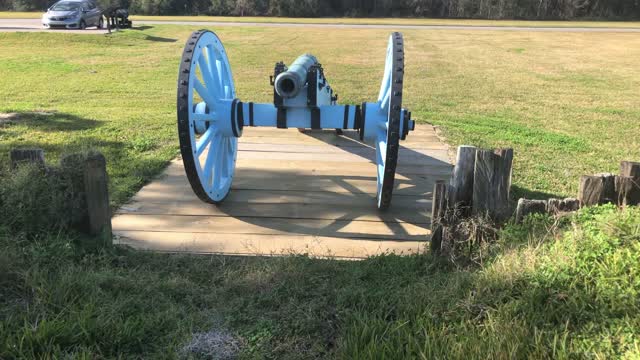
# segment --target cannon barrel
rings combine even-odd
[[[312,66],[318,64],[318,61],[316,57],[310,54],[305,54],[300,56],[289,66],[288,70],[279,74],[276,78],[274,84],[275,90],[277,94],[284,98],[291,98],[296,96],[304,86],[307,80],[307,73]]]

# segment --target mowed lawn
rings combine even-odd
[[[616,170],[620,159],[640,161],[640,34],[621,33],[527,32],[438,30],[405,30],[406,68],[404,103],[419,121],[441,125],[451,145],[470,144],[486,147],[514,147],[516,151],[514,177],[516,196],[575,195],[579,175]],[[0,151],[6,164],[10,148],[31,146],[44,147],[49,161],[56,161],[60,153],[76,148],[95,147],[107,154],[112,185],[112,198],[115,204],[122,203],[178,154],[175,113],[176,79],[182,48],[187,37],[196,28],[187,26],[153,25],[108,35],[49,33],[0,33],[0,114]],[[270,102],[272,92],[268,78],[276,61],[290,62],[299,54],[310,52],[318,56],[333,87],[339,93],[341,102],[356,103],[374,100],[381,80],[388,30],[370,29],[220,27],[215,29],[228,49],[239,98],[246,100]]]
[[[499,20],[477,19],[446,19],[424,18],[334,18],[327,17],[313,18],[274,17],[258,16],[207,16],[203,15],[193,16],[171,16],[149,15],[131,15],[130,18],[134,21],[188,21],[211,22],[239,22],[278,23],[317,24],[360,24],[383,25],[412,25],[427,26],[434,25],[455,26],[459,25],[482,26],[506,26],[539,27],[555,27],[634,28],[640,28],[640,21],[594,21],[590,20],[578,21],[559,21],[547,20],[543,21],[529,20]],[[27,12],[5,11],[0,13],[0,19],[36,19],[41,17],[44,11],[40,12]]]

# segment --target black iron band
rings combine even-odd
[[[277,128],[282,128],[286,129],[287,127],[286,109],[278,106],[277,111]]]
[[[249,102],[248,104],[249,110],[249,124],[250,126],[254,126],[254,121],[253,102]]]
[[[344,114],[343,129],[347,129],[348,128],[349,114],[349,105],[345,105]]]
[[[311,108],[311,128],[314,129],[321,129],[320,122],[320,109],[316,107],[317,108]]]
[[[238,100],[237,107],[238,105],[237,116],[237,120],[236,122],[239,136],[240,135],[242,135],[242,131],[244,126],[244,106],[243,102],[239,101]]]
[[[236,114],[237,102],[238,102],[237,98],[232,101],[231,108],[231,117],[230,119],[232,131],[235,137],[239,137],[239,136],[236,124],[237,123]]]

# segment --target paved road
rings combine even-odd
[[[504,31],[524,31],[547,32],[608,32],[631,33],[640,33],[640,28],[607,28],[585,27],[531,27],[499,26],[442,25],[390,25],[380,24],[376,25],[370,24],[311,24],[289,23],[267,23],[245,22],[218,22],[196,21],[134,21],[135,25],[154,25],[166,24],[200,26],[213,26],[220,27],[224,26],[279,27],[307,27],[330,28],[356,29],[360,28],[371,29],[407,29],[430,30],[481,30]],[[54,31],[42,29],[39,19],[0,19],[0,31]],[[87,34],[104,33],[104,30],[97,30],[65,30],[67,31],[87,33]]]

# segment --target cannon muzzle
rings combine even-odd
[[[283,98],[292,98],[296,96],[305,85],[307,81],[307,73],[312,66],[318,64],[316,57],[310,54],[304,54],[299,57],[289,66],[288,70],[278,75],[275,80],[274,85],[276,93]]]

